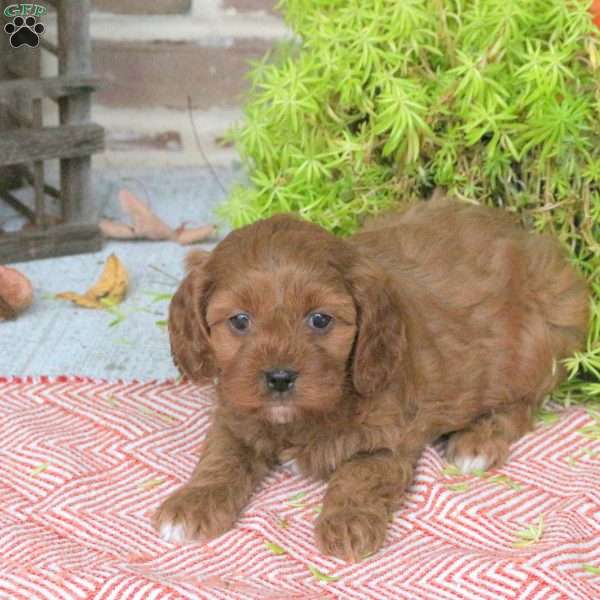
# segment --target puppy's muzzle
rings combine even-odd
[[[290,369],[276,368],[265,370],[264,375],[266,383],[268,389],[275,392],[285,392],[290,390],[294,387],[294,383],[298,375],[298,372]]]

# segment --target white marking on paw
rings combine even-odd
[[[296,460],[292,459],[283,464],[284,467],[288,469],[291,473],[292,475],[297,476],[301,475],[301,472],[299,468]]]
[[[162,539],[168,542],[173,543],[178,543],[180,544],[186,541],[185,529],[182,524],[166,522],[161,525],[160,530],[160,534]]]
[[[470,474],[477,471],[485,471],[489,466],[491,462],[485,455],[469,456],[455,456],[454,463],[463,474]]]

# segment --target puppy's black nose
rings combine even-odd
[[[275,368],[265,371],[265,376],[267,387],[271,390],[281,392],[287,391],[293,387],[295,379],[298,377],[298,372],[288,369]]]

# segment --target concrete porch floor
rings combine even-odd
[[[0,376],[78,375],[115,380],[159,380],[178,376],[171,359],[166,328],[161,323],[167,316],[168,300],[155,298],[157,294],[173,294],[183,273],[183,260],[190,247],[183,247],[171,242],[107,241],[99,253],[47,259],[11,265],[29,277],[34,287],[34,304],[14,321],[0,322]],[[217,221],[213,210],[224,198],[224,193],[207,168],[185,168],[161,171],[135,170],[94,172],[94,185],[99,211],[102,216],[113,218],[119,214],[117,196],[120,188],[126,187],[148,202],[152,209],[169,225],[176,226],[185,221],[195,225]],[[83,292],[93,284],[101,272],[105,259],[114,252],[124,263],[129,272],[130,284],[127,298],[118,308],[124,318],[115,324],[115,315],[105,310],[90,310],[53,298],[60,291]],[[241,174],[231,169],[218,169],[219,178],[227,189]],[[227,227],[220,222],[219,238],[226,233]],[[206,250],[215,246],[213,242],[198,245]]]

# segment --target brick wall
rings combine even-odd
[[[248,61],[263,56],[273,43],[290,36],[274,6],[277,0],[93,0],[94,10],[91,20],[95,73],[107,81],[106,87],[95,95],[94,120],[106,127],[108,132],[108,151],[94,161],[96,166],[161,166],[201,164],[202,160],[196,146],[187,107],[190,98],[197,130],[204,150],[214,164],[226,164],[235,159],[235,150],[218,145],[217,141],[232,123],[240,119],[240,106],[247,83],[245,79]]]

